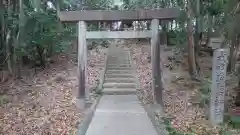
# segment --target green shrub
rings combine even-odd
[[[18,57],[26,57],[36,65],[46,66],[45,65],[46,61],[48,57],[50,57],[54,54],[60,52],[61,52],[65,51],[63,50],[69,48],[63,46],[67,44],[64,44],[63,40],[67,38],[70,32],[67,28],[64,28],[63,26],[57,18],[57,15],[55,11],[51,10],[47,10],[46,12],[28,12],[27,15],[26,23],[24,29],[24,34],[25,32],[23,39],[24,42],[20,45],[19,45],[17,49],[17,53]]]

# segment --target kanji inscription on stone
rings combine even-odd
[[[226,71],[228,60],[228,49],[218,49],[214,51],[213,59],[212,74],[211,96],[210,103],[210,120],[213,125],[221,124],[223,122],[224,106],[225,88],[226,75]]]

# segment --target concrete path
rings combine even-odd
[[[103,95],[100,100],[94,115],[86,133],[86,135],[158,135],[156,130],[146,112],[142,106],[136,94],[136,81],[134,73],[130,62],[130,58],[129,53],[125,51],[119,47],[112,47],[109,51],[107,66],[104,84]]]
[[[136,95],[104,95],[100,100],[99,104],[96,110],[95,114],[89,127],[87,131],[86,135],[157,135],[157,133],[146,113],[143,107],[141,106],[139,101]]]

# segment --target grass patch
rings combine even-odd
[[[8,96],[2,95],[0,97],[0,106],[4,106],[3,105],[8,103],[9,101],[7,97]]]

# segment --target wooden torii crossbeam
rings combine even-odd
[[[66,22],[74,22],[78,23],[78,80],[79,78],[78,85],[78,99],[77,103],[80,108],[85,108],[85,104],[86,92],[85,83],[87,63],[87,46],[86,39],[96,39],[121,38],[125,39],[132,38],[151,38],[151,53],[152,75],[153,81],[152,86],[154,93],[154,98],[157,103],[162,104],[162,90],[163,90],[161,78],[160,57],[160,46],[158,45],[159,41],[159,20],[172,20],[178,17],[180,12],[179,8],[162,8],[164,9],[148,10],[121,11],[119,10],[97,10],[75,11],[63,11],[58,14],[61,21]],[[139,31],[87,31],[87,27],[86,22],[101,21],[126,21],[124,20],[136,21],[151,20],[151,30]]]
[[[125,10],[97,10],[69,11],[63,11],[59,13],[59,17],[61,21],[73,22],[84,21],[113,21],[136,20],[150,20],[155,19],[168,20],[175,19],[178,15],[179,17],[180,10],[177,8],[162,8],[164,9],[146,10],[142,9],[142,10],[129,11]]]

